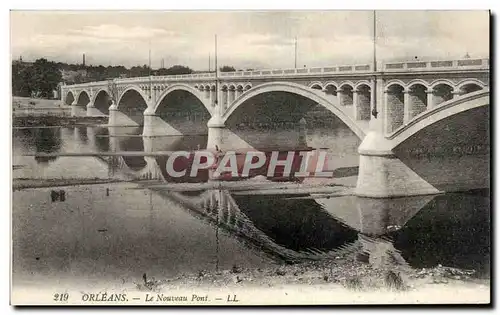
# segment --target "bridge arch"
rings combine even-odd
[[[180,84],[174,84],[165,89],[159,97],[154,107],[154,112],[156,113],[162,102],[169,94],[175,91],[183,91],[187,92],[191,94],[199,100],[207,110],[211,114],[211,110],[209,104],[205,101],[200,92],[200,91],[187,84],[183,84],[179,83]],[[199,86],[201,88],[205,88],[204,84]],[[209,89],[206,91],[210,91],[210,86],[206,85]]]
[[[392,143],[392,148],[396,147],[412,136],[430,126],[437,123],[442,120],[452,116],[478,107],[489,106],[490,100],[490,93],[488,89],[470,93],[448,101],[444,102],[439,106],[425,112],[421,115],[412,120],[407,124],[403,126],[387,137]]]
[[[104,114],[107,115],[109,114],[109,107],[111,104],[111,98],[107,90],[105,89],[100,89],[94,96],[92,102],[92,103],[96,109],[97,109]]]
[[[78,101],[76,102],[77,106],[86,106],[90,103],[91,99],[88,92],[86,90],[81,90],[76,99]]]
[[[337,94],[339,94],[339,105],[342,106],[352,106],[354,101],[353,97],[355,96],[353,95],[354,89],[354,85],[355,84],[350,81],[346,81],[341,83],[338,90],[337,89]]]
[[[371,85],[369,81],[365,80],[362,80],[358,82],[354,85],[354,90],[356,90],[360,89],[361,86],[363,88],[368,87],[370,89],[371,89]]]
[[[137,86],[129,86],[124,89],[119,98],[116,105],[117,110],[125,116],[121,116],[125,119],[121,122],[125,125],[137,125],[142,126],[144,123],[144,112],[148,107],[148,102],[149,98],[144,92],[144,91]]]
[[[475,79],[468,79],[460,82],[456,85],[456,89],[461,92],[461,93],[466,94],[481,90],[485,88],[486,87],[484,83],[479,80]]]
[[[441,104],[442,103],[450,100],[453,99],[453,92],[455,89],[455,85],[451,82],[447,80],[436,80],[438,81],[434,81],[431,87],[433,95],[433,106],[436,106]]]
[[[309,87],[313,89],[322,90],[323,88],[323,84],[322,86],[321,82],[311,82],[313,83],[309,84]]]
[[[355,119],[360,120],[369,121],[371,116],[370,112],[371,104],[371,95],[372,91],[371,84],[367,81],[361,81],[356,85],[354,90],[357,94],[357,105],[355,113]]]
[[[74,101],[75,100],[74,93],[72,91],[68,91],[65,96],[64,101],[65,104],[67,105],[71,105]]]
[[[124,88],[117,102],[117,105],[118,109],[121,103],[122,105],[122,101],[127,92],[134,91],[138,93],[146,103],[149,98],[140,87],[136,86],[128,86]]]
[[[338,86],[336,83],[332,82],[327,82],[329,83],[326,83],[324,88],[323,91],[324,91],[326,95],[335,96],[337,96],[338,90]]]
[[[391,132],[403,125],[404,121],[404,90],[405,92],[404,83],[394,81],[387,85],[385,90],[386,96],[386,128],[387,132]]]
[[[337,90],[339,87],[338,83],[337,83],[333,81],[329,81],[324,84],[324,89],[327,89],[329,87],[335,87]]]
[[[276,92],[286,92],[302,96],[315,102],[326,108],[341,120],[361,139],[365,137],[365,132],[355,121],[336,105],[329,101],[326,97],[323,92],[314,90],[308,87],[296,83],[282,82],[272,82],[259,85],[248,91],[244,94],[235,102],[230,106],[222,117],[222,121],[225,123],[234,111],[240,107],[244,103],[248,100],[254,97],[265,93]]]
[[[407,85],[402,81],[398,79],[392,79],[387,82],[385,88],[386,91],[390,89],[391,87],[395,85],[400,86],[404,89]]]
[[[425,82],[414,82],[410,85],[409,85],[406,91],[408,94],[408,102],[409,100],[408,109],[408,119],[409,121],[423,112],[427,110],[428,106],[428,99],[427,95],[428,91],[428,86],[423,83]]]
[[[416,79],[409,81],[406,86],[409,91],[414,85],[419,85],[423,86],[427,89],[429,89],[430,85],[427,81],[420,79]]]
[[[344,81],[339,84],[339,89],[343,89],[344,87],[348,86],[352,88],[354,88],[355,84],[352,81],[348,80],[349,81]]]
[[[453,89],[456,85],[453,81],[446,79],[439,79],[432,81],[430,85],[430,88],[434,88],[439,85],[446,85],[452,87]]]

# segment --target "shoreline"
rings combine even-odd
[[[19,301],[29,293],[31,303],[50,300],[54,290],[63,289],[71,295],[71,300],[66,304],[90,304],[83,297],[93,294],[102,298],[91,303],[96,306],[100,302],[116,305],[227,305],[339,305],[351,303],[358,304],[387,304],[400,303],[423,304],[491,304],[491,284],[489,279],[471,277],[467,271],[438,265],[433,268],[413,268],[406,266],[394,266],[390,269],[401,275],[402,283],[388,281],[385,275],[390,268],[376,268],[366,262],[361,262],[348,256],[326,261],[312,261],[294,264],[278,264],[264,268],[242,269],[235,266],[231,269],[216,271],[201,270],[196,273],[183,273],[174,277],[157,280],[149,275],[146,283],[138,272],[136,279],[96,282],[88,283],[82,280],[77,287],[71,279],[56,283],[26,283],[13,286],[13,298]],[[128,301],[104,300],[103,295],[111,296],[115,294],[126,294]],[[194,296],[207,297],[200,301],[193,300]]]
[[[73,126],[81,126],[102,125],[108,123],[108,117],[100,116],[97,117],[87,116],[76,117],[72,116],[60,116],[48,114],[40,115],[35,115],[31,114],[20,116],[12,115],[12,128],[28,128],[53,127],[60,126],[58,127]]]
[[[305,291],[310,291],[322,294],[326,288],[329,294],[342,293],[344,301],[338,299],[336,303],[351,302],[353,298],[363,301],[366,295],[377,295],[380,300],[371,302],[384,303],[384,299],[396,296],[409,298],[414,303],[421,303],[417,297],[424,298],[430,290],[448,294],[449,292],[466,290],[477,293],[465,301],[462,296],[448,296],[452,303],[490,303],[491,284],[489,279],[471,277],[470,271],[447,267],[439,265],[433,268],[412,268],[408,266],[388,266],[377,268],[366,262],[357,261],[353,256],[349,255],[328,260],[314,261],[270,267],[262,269],[239,269],[236,265],[230,270],[215,272],[200,271],[196,274],[183,275],[173,278],[161,280],[152,279],[147,283],[136,283],[136,291],[143,292],[161,293],[166,292],[171,293],[184,290],[214,290],[227,289],[234,291],[251,292],[255,290],[276,290],[298,294]],[[387,275],[392,272],[400,276],[401,282],[390,280]],[[307,304],[313,304],[314,300],[307,300]],[[331,299],[336,300],[332,294]]]

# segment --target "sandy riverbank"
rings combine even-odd
[[[259,300],[265,303],[281,304],[281,302],[295,304],[337,304],[352,303],[359,304],[372,303],[376,304],[393,303],[490,303],[490,280],[474,278],[474,272],[440,266],[430,269],[414,269],[407,266],[400,268],[377,268],[368,263],[358,261],[349,255],[324,261],[279,266],[275,268],[245,270],[234,266],[232,270],[225,270],[214,273],[203,271],[190,275],[182,275],[176,278],[160,280],[149,279],[149,284],[138,281],[135,286],[138,291],[159,293],[163,292],[204,291],[215,291],[223,289],[232,294],[239,292],[243,304],[258,304],[256,297],[247,298],[257,293]],[[397,278],[391,278],[390,274],[396,274]],[[272,295],[260,294],[266,292]]]

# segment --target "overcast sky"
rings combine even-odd
[[[128,66],[148,64],[148,49],[151,44],[152,68],[158,68],[163,57],[166,67],[181,63],[197,70],[207,70],[209,54],[214,55],[214,34],[218,34],[218,55],[219,65],[227,64],[240,68],[294,68],[294,37],[298,38],[298,66],[320,66],[371,62],[373,53],[372,35],[373,31],[373,11],[235,11],[203,11],[171,12],[149,11],[122,12],[112,11],[72,11],[11,11],[11,50],[13,60],[22,55],[26,61],[42,57],[52,60],[73,63],[81,63],[82,53],[86,54],[87,64],[99,65],[122,64]],[[377,11],[377,30],[378,38],[377,59],[382,60],[396,60],[413,59],[416,55],[421,59],[436,59],[461,58],[468,52],[471,57],[489,57],[489,13],[485,11]]]

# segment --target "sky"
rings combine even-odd
[[[214,67],[214,33],[218,36],[218,66],[231,65],[238,69],[257,68],[295,68],[295,38],[297,38],[297,67],[308,67],[370,63],[373,59],[373,11],[151,11],[11,11],[11,55],[12,59],[34,60],[41,57],[51,60],[72,63],[82,63],[82,53],[86,53],[86,63],[94,65],[124,65],[128,67],[148,64],[150,48],[152,68],[159,68],[163,59],[166,68],[177,63],[200,71],[207,70]],[[377,59],[381,61],[401,61],[413,59],[417,56],[421,60],[462,58],[467,53],[473,58],[489,58],[489,11],[376,11]]]

